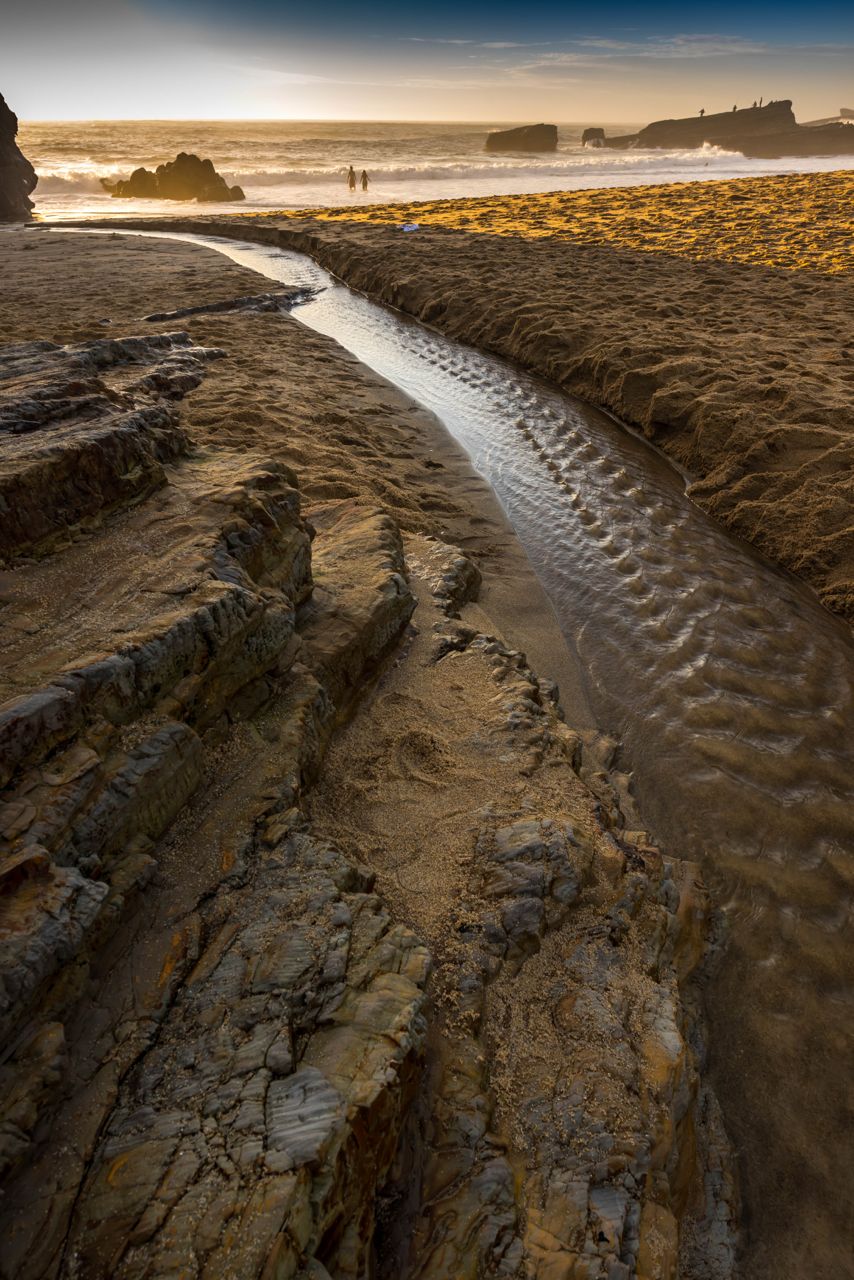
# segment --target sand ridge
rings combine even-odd
[[[397,224],[403,222],[523,239],[547,238],[676,255],[698,261],[738,262],[786,270],[807,270],[829,275],[844,274],[854,270],[854,172],[845,169],[829,173],[778,175],[719,181],[678,183],[565,192],[393,204],[313,211],[321,221],[350,221]]]

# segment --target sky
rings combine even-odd
[[[22,120],[103,119],[306,119],[643,122],[662,117],[726,109],[758,99],[792,98],[798,120],[835,114],[840,106],[854,107],[854,4],[792,3],[629,4],[622,0],[603,8],[591,4],[447,0],[369,3],[315,0],[0,0],[0,90]]]

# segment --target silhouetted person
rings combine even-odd
[[[704,108],[699,110],[699,114],[700,118],[704,117],[705,113],[705,109]]]
[[[737,111],[737,104],[733,106],[732,111],[735,112]]]
[[[368,191],[369,183],[367,172],[363,169],[360,177],[361,187],[364,193]]]
[[[762,97],[760,97],[759,102],[759,107],[761,110],[763,101]]]
[[[348,186],[351,191],[356,191],[356,175],[353,166],[351,165],[348,172]]]
[[[754,110],[755,109],[757,108],[757,102],[758,101],[754,100],[752,105]]]

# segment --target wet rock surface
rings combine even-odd
[[[366,712],[332,746],[326,772],[309,803],[316,828],[357,846],[396,913],[427,940],[434,960],[426,1094],[418,1101],[392,1178],[377,1258],[381,1276],[726,1276],[732,1274],[738,1206],[727,1146],[715,1100],[701,1082],[702,1033],[693,983],[707,953],[714,921],[696,866],[664,859],[643,831],[629,830],[601,761],[561,719],[554,689],[539,681],[522,654],[476,628],[478,613],[463,604],[478,590],[463,556],[440,542],[418,539],[406,545],[419,602],[406,682],[399,666],[383,676]],[[594,795],[579,774],[590,776],[600,794]]]

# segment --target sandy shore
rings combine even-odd
[[[3,532],[0,850],[4,1124],[0,1144],[0,1272],[17,1280],[292,1274],[448,1276],[472,1273],[627,1275],[731,1275],[739,1202],[715,1099],[699,1072],[703,1031],[694,981],[709,948],[711,913],[696,866],[666,860],[626,811],[549,604],[493,495],[437,421],[343,352],[266,301],[270,282],[195,246],[121,238],[11,232],[0,236],[3,490],[16,524]],[[261,295],[260,307],[146,323],[144,315]],[[559,679],[569,724],[554,705]]]
[[[297,324],[282,325],[277,316],[227,314],[184,318],[170,326],[187,330],[196,342],[227,348],[229,361],[214,364],[186,407],[184,420],[199,444],[269,450],[297,471],[307,502],[353,497],[383,505],[406,531],[433,531],[474,555],[488,573],[488,605],[508,639],[526,649],[542,674],[558,681],[575,724],[591,725],[574,668],[549,604],[491,489],[473,470],[467,456],[436,419],[376,377],[365,378],[361,366],[340,349]],[[269,289],[269,280],[187,245],[129,238],[80,238],[19,233],[3,237],[4,287],[0,303],[0,341],[47,340],[69,342],[170,328],[166,323],[142,327],[140,318],[153,312],[217,301]],[[50,288],[34,288],[34,279],[51,280]]]
[[[724,524],[813,585],[829,608],[854,619],[854,538],[850,518],[854,442],[851,316],[854,311],[850,210],[854,192],[851,171],[678,185],[328,211],[309,222],[296,215],[232,218],[225,233],[304,247],[350,284],[417,316],[453,337],[519,361],[644,431],[692,476],[691,496]],[[419,222],[417,233],[401,234],[401,222]]]

